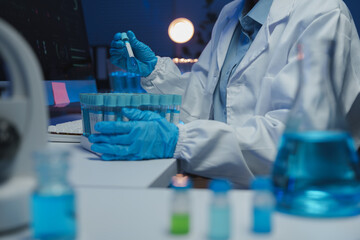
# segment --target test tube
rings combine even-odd
[[[110,85],[112,92],[116,93],[123,92],[124,92],[127,87],[126,84],[126,73],[121,71],[116,71],[118,72],[112,72],[110,75]]]
[[[189,190],[191,185],[189,180],[187,176],[183,176],[182,174],[178,174],[172,178],[172,182],[171,186],[173,190],[173,194],[171,214],[171,223],[170,232],[175,235],[183,235],[188,233],[190,229],[190,201]]]
[[[117,99],[116,116],[117,114],[116,119],[118,121],[128,121],[128,119],[124,116],[122,114],[121,110],[126,107],[130,107],[131,95],[122,93],[117,95]]]
[[[180,95],[174,95],[172,96],[172,100],[171,115],[170,122],[176,125],[179,124],[180,120],[180,109],[182,98],[182,96]]]
[[[112,94],[106,94],[108,95],[104,95],[104,121],[116,121],[116,112],[117,100],[117,96]]]
[[[160,95],[160,107],[161,105],[160,115],[165,118],[168,122],[170,122],[171,114],[170,106],[172,101],[172,95]]]
[[[91,134],[97,133],[99,132],[95,131],[95,124],[98,122],[103,121],[103,95],[99,94],[93,94],[95,95],[90,95],[91,97],[91,104],[89,113],[90,119],[90,128]]]
[[[121,36],[121,37],[125,44],[129,57],[128,59],[127,57],[127,63],[128,71],[131,72],[137,72],[138,65],[133,52],[131,46],[129,42],[129,39],[126,33],[122,33]]]
[[[82,121],[83,135],[87,137],[90,135],[90,126],[89,109],[89,95],[85,93],[81,93],[80,96],[81,109]]]

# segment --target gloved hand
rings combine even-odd
[[[95,126],[95,130],[101,133],[99,134],[94,134],[89,136],[89,142],[94,143],[91,147],[91,150],[96,152],[104,154],[101,156],[103,160],[128,160],[151,159],[169,158],[173,157],[178,138],[178,128],[173,124],[169,122],[158,114],[150,111],[141,111],[137,109],[123,109],[122,113],[131,121],[127,122],[122,122],[118,121],[114,122],[98,122]]]
[[[121,33],[116,33],[112,42],[111,43],[110,53],[111,57],[110,60],[113,64],[130,72],[136,73],[141,75],[141,76],[145,77],[151,74],[154,69],[157,62],[157,58],[152,50],[145,44],[137,40],[134,33],[132,31],[128,31],[127,34],[131,46],[134,53],[135,59],[137,63],[137,66],[133,66],[132,64],[127,64],[130,62],[128,53],[124,42],[121,38]]]

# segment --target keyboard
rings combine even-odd
[[[80,119],[81,120],[76,120],[58,124],[48,126],[48,141],[55,142],[80,142],[80,136],[81,138],[83,132],[82,125],[82,120]]]

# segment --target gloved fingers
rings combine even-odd
[[[119,32],[114,35],[114,40],[121,40],[122,38],[121,37],[121,33]]]
[[[109,52],[111,56],[119,56],[125,58],[128,54],[125,48],[110,48]]]
[[[130,122],[132,121],[127,122],[113,121],[102,121],[104,122],[99,122],[95,124],[95,130],[101,133],[110,134],[126,134],[130,132],[134,127],[135,122]]]
[[[104,143],[96,143],[91,146],[91,150],[95,152],[100,153],[104,155],[107,155],[103,158],[107,158],[108,155],[116,155],[116,159],[131,160],[139,159],[139,158],[136,154],[137,152],[135,147],[131,145],[129,146],[120,145],[116,145]]]
[[[112,41],[110,46],[113,48],[124,48],[126,47],[124,42],[121,40],[114,40]]]
[[[133,142],[133,138],[129,137],[129,135],[113,135],[95,134],[91,134],[88,139],[92,143],[102,143],[119,144],[128,145],[132,143]]]
[[[92,145],[91,146],[91,150],[98,153],[107,154],[117,154],[119,151],[119,147],[118,145],[114,145],[106,143],[96,143]]]
[[[108,161],[117,160],[129,160],[131,161],[136,160],[140,160],[142,159],[136,156],[134,156],[131,158],[127,156],[122,156],[110,154],[102,154],[101,156],[102,160]]]
[[[138,41],[134,33],[130,30],[128,32],[127,30],[127,35],[129,39],[129,42],[131,43],[134,42],[132,43],[138,42]]]
[[[157,120],[161,119],[161,116],[159,114],[149,111],[143,111],[136,109],[123,108],[122,110],[122,114],[126,116],[129,120],[134,121],[148,121]]]

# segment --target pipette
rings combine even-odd
[[[124,42],[129,56],[129,61],[128,59],[130,66],[135,69],[131,69],[134,70],[135,70],[137,66],[137,63],[133,52],[131,46],[129,42],[129,39],[126,33],[121,33],[121,37]]]

